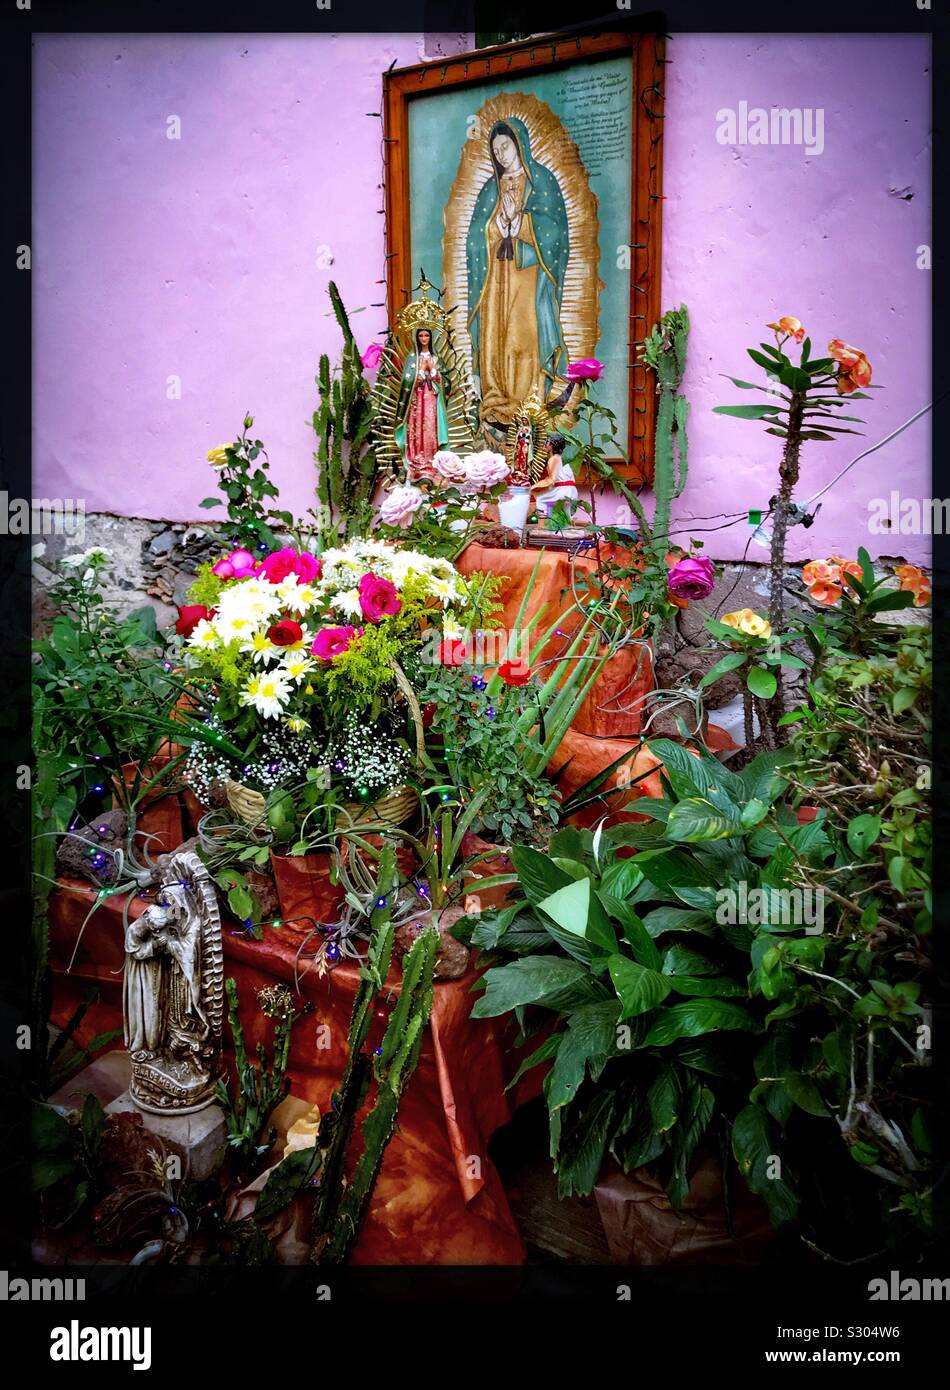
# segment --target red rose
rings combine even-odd
[[[298,622],[288,619],[282,619],[268,628],[267,637],[269,641],[278,646],[290,646],[302,640],[303,634],[302,626]]]
[[[211,618],[215,610],[211,609],[204,605],[185,605],[179,609],[179,615],[175,625],[175,633],[187,638],[193,631],[200,621]]]
[[[531,679],[531,671],[527,662],[523,658],[518,658],[513,661],[509,660],[502,663],[498,669],[498,675],[508,685],[514,687],[524,686]]]
[[[464,643],[457,639],[446,639],[440,644],[437,654],[437,659],[440,664],[447,667],[461,667],[468,659],[468,650]]]

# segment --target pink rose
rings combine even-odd
[[[409,522],[424,500],[424,493],[417,487],[408,484],[397,486],[390,491],[381,506],[379,514],[380,521],[389,526],[404,526]]]
[[[502,455],[488,450],[466,456],[464,463],[467,488],[475,492],[482,492],[506,480],[510,473],[510,468]]]
[[[316,635],[311,646],[311,651],[314,656],[325,661],[330,661],[347,650],[351,643],[357,635],[356,629],[350,626],[322,628]]]
[[[600,380],[604,371],[604,364],[593,358],[579,360],[571,364],[565,373],[566,379],[573,382],[594,381]]]
[[[378,622],[385,616],[395,615],[401,610],[402,603],[392,582],[384,578],[368,572],[359,581],[358,589],[361,609],[364,617],[372,622]]]
[[[308,551],[299,552],[290,547],[286,547],[270,554],[257,566],[255,573],[273,584],[279,583],[289,575],[296,574],[298,583],[311,583],[319,579],[322,571],[320,561]]]
[[[465,481],[466,475],[465,463],[454,453],[447,450],[443,450],[436,453],[432,460],[432,469],[437,478],[449,483],[460,483]]]
[[[704,598],[714,590],[715,576],[713,565],[708,559],[699,557],[685,557],[672,566],[668,574],[668,586],[671,593],[677,597],[692,600]]]
[[[367,370],[372,371],[377,369],[383,353],[383,349],[381,345],[377,343],[371,343],[362,355],[360,359],[362,366]]]
[[[217,577],[224,580],[241,579],[249,577],[255,573],[256,561],[253,555],[248,550],[239,548],[231,551],[228,556],[218,561],[212,568],[212,572]]]

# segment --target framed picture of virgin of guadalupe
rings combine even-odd
[[[591,396],[613,410],[630,480],[652,480],[656,384],[639,359],[638,346],[659,318],[664,46],[662,34],[628,32],[555,36],[508,44],[388,72],[384,79],[388,306],[391,323],[410,299],[421,274],[440,290],[456,349],[471,381],[484,437],[501,442],[529,398],[554,407],[552,429],[570,428],[579,388],[572,382],[578,366],[593,359],[604,365],[601,378],[590,386]]]

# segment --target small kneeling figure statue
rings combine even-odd
[[[578,492],[574,475],[569,465],[564,462],[562,454],[566,442],[563,436],[549,435],[547,443],[550,452],[542,476],[531,486],[539,516],[548,516],[558,502],[578,499]]]

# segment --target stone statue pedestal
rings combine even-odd
[[[227,1141],[227,1134],[224,1113],[219,1105],[213,1104],[191,1113],[183,1114],[177,1113],[159,1114],[147,1111],[138,1106],[127,1089],[106,1107],[106,1114],[133,1112],[141,1115],[146,1130],[160,1138],[170,1153],[178,1154],[182,1161],[182,1175],[196,1181],[201,1181],[211,1176],[223,1162]]]

